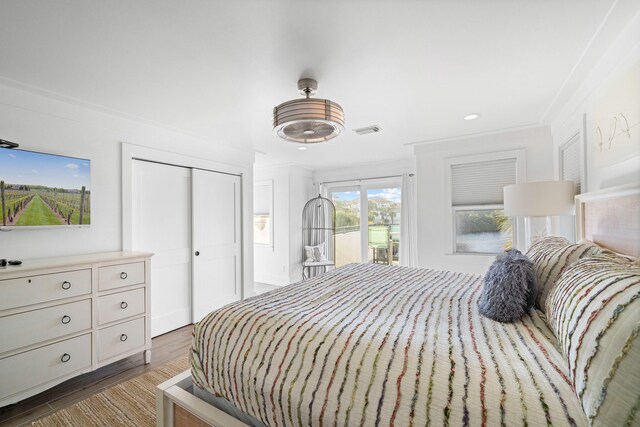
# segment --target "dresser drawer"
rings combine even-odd
[[[0,280],[0,291],[2,296],[0,299],[0,310],[19,307],[91,293],[91,269],[85,269],[65,272],[48,274],[27,276],[19,278]]]
[[[63,304],[4,317],[0,317],[0,353],[37,343],[42,341],[49,340],[91,328],[91,299]]]
[[[99,297],[98,300],[98,323],[101,325],[126,318],[138,314],[144,313],[145,309],[145,290],[142,288]]]
[[[102,291],[131,285],[140,284],[145,282],[145,262],[137,262],[135,263],[121,264],[112,266],[102,267],[99,268],[98,273],[99,290]]]
[[[117,355],[145,345],[145,318],[140,318],[98,330],[98,362],[103,361]]]
[[[40,385],[80,370],[91,368],[91,334],[86,334],[81,336],[42,347],[6,358],[0,360],[0,400],[19,392]]]

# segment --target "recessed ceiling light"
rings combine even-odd
[[[478,113],[471,113],[473,114],[469,114],[465,116],[464,115],[464,120],[471,121],[469,120],[474,120],[480,117],[480,114]]]
[[[307,150],[307,147],[303,146],[300,146],[299,145],[298,150],[303,151]]]

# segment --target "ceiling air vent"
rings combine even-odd
[[[362,128],[354,129],[354,133],[355,132],[359,135],[363,135],[372,133],[376,133],[382,131],[381,127],[377,125],[373,125],[371,126],[364,127]]]

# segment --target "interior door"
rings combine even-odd
[[[133,249],[154,252],[151,267],[151,335],[156,336],[191,323],[191,169],[139,160],[133,160]]]
[[[198,322],[209,312],[241,298],[241,207],[240,180],[239,176],[194,169],[192,172],[193,228],[193,283],[192,294],[193,322]]]

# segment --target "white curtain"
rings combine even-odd
[[[399,261],[400,265],[414,267],[418,265],[417,250],[417,209],[415,176],[412,174],[404,173],[402,176],[401,199],[401,227]]]

